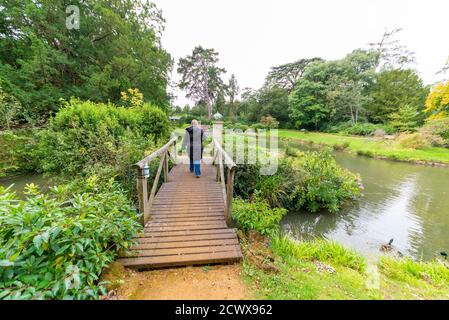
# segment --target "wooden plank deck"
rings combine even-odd
[[[181,164],[174,167],[169,174],[169,181],[163,184],[157,194],[151,210],[151,217],[144,230],[144,234],[139,235],[137,245],[131,249],[131,256],[125,257],[118,260],[125,266],[140,269],[220,263],[228,263],[238,261],[242,258],[242,254],[235,230],[227,227],[224,214],[224,200],[220,183],[216,181],[216,168],[209,164],[201,164],[202,176],[198,180],[194,174],[190,173],[187,165]]]

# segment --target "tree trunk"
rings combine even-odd
[[[209,121],[212,117],[212,104],[210,99],[208,99],[207,103],[208,115],[208,116]]]

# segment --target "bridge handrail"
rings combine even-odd
[[[215,164],[217,168],[216,180],[221,183],[221,185],[223,196],[225,208],[225,216],[228,226],[229,226],[231,219],[232,206],[233,196],[233,189],[235,169],[237,166],[230,156],[226,152],[222,147],[220,143],[213,137],[213,143],[214,153],[213,164]],[[227,169],[226,176],[225,180],[225,173],[224,164],[226,165]]]
[[[162,170],[164,168],[164,179],[167,183],[169,179],[168,175],[169,173],[169,158],[172,158],[174,162],[176,162],[177,152],[177,137],[173,137],[163,146],[148,156],[136,163],[135,165],[137,169],[137,191],[139,203],[139,210],[142,215],[141,219],[141,223],[145,226],[151,215],[151,209],[153,204]],[[148,178],[145,172],[145,164],[148,164],[160,156],[159,166],[151,190],[150,195],[148,195]],[[174,153],[170,154],[169,150],[172,145]]]

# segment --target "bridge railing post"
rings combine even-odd
[[[226,194],[227,197],[226,202],[226,216],[225,216],[227,224],[229,227],[231,221],[232,207],[233,195],[234,175],[234,167],[232,167],[227,169],[227,180],[226,189],[227,187]]]
[[[145,175],[144,170],[144,169],[138,166],[137,167],[137,193],[139,205],[139,211],[141,214],[141,224],[144,226],[148,217],[149,212],[148,203],[148,194],[147,185],[148,181]]]

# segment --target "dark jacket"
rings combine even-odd
[[[207,138],[202,128],[198,126],[191,126],[186,129],[184,137],[182,143],[182,147],[184,148],[188,147],[187,151],[188,150],[190,161],[197,161],[202,159],[203,149],[203,141]]]

